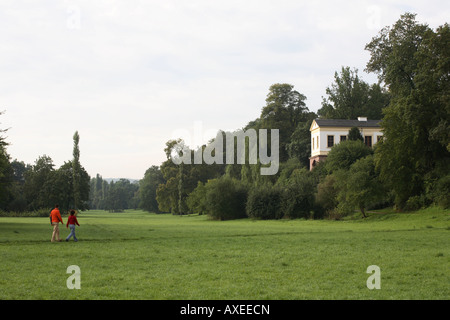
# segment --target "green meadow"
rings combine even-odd
[[[247,300],[362,299],[450,299],[450,212],[436,207],[410,213],[397,213],[387,210],[370,213],[368,218],[350,217],[342,221],[320,220],[275,220],[268,221],[247,219],[228,221],[214,221],[205,216],[176,216],[168,214],[151,214],[141,211],[128,211],[121,213],[109,213],[105,211],[90,211],[79,213],[78,220],[81,226],[76,231],[79,242],[50,243],[52,230],[48,218],[28,217],[0,217],[0,300],[22,299],[73,299],[226,300],[243,299]],[[80,266],[81,289],[67,289],[66,281],[71,275],[66,268],[72,265]],[[368,289],[366,282],[371,275],[365,271],[372,265],[380,266],[381,289]],[[63,239],[69,234],[69,230],[60,224],[60,234]]]

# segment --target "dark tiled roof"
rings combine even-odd
[[[357,120],[335,119],[315,119],[315,121],[318,125],[320,127],[380,127],[380,124],[379,124],[381,120],[373,120],[361,121]]]

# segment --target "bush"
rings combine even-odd
[[[360,132],[359,128],[357,127],[352,127],[349,131],[348,135],[348,139],[351,141],[355,141],[360,140],[362,143],[364,140],[364,139]]]
[[[317,188],[317,192],[315,200],[317,206],[323,208],[324,211],[327,212],[336,208],[338,204],[337,195],[338,195],[338,191],[335,186],[335,179],[334,175],[327,175],[323,181],[318,184]]]
[[[406,202],[404,209],[404,210],[409,211],[415,211],[426,207],[426,200],[424,196],[422,195],[420,196],[413,196],[409,198]]]
[[[206,198],[206,192],[207,190],[205,184],[199,181],[196,188],[188,195],[186,202],[190,213],[197,213],[201,215],[207,213]]]
[[[356,162],[357,160],[365,157],[373,153],[372,149],[366,146],[362,141],[358,140],[354,141],[350,140],[347,140],[333,146],[326,159],[325,164],[328,173],[332,173],[340,169],[348,170],[352,164]]]
[[[328,212],[328,218],[334,220],[339,220],[344,217],[348,216],[354,213],[355,213],[355,206],[350,203],[346,201],[343,201],[339,202],[336,208]]]
[[[325,217],[326,218],[330,220],[340,220],[347,214],[345,214],[340,211],[336,209],[331,209],[326,212]]]
[[[343,213],[350,213],[354,211],[354,209],[359,209],[364,218],[366,216],[365,211],[372,206],[386,200],[386,191],[375,169],[374,157],[370,155],[358,160],[353,164],[351,166],[349,170],[339,170],[334,173],[335,179],[335,185],[338,191],[337,195],[338,205],[338,210]]]
[[[15,211],[1,211],[0,209],[0,217],[49,217],[50,215],[51,209],[37,209],[39,210],[29,211],[25,211],[21,212]]]
[[[206,192],[205,203],[208,214],[211,218],[219,220],[226,220],[243,218],[247,217],[245,208],[247,197],[247,187],[242,182],[223,175],[221,178],[208,181],[206,185]]]
[[[434,183],[432,185],[427,193],[430,200],[435,204],[445,209],[450,208],[450,175],[445,175],[440,178]]]
[[[252,218],[265,219],[279,219],[283,217],[283,193],[281,188],[277,186],[273,186],[269,184],[265,184],[265,185],[254,187],[249,193],[246,206],[246,211],[248,216]]]
[[[316,187],[313,175],[305,169],[298,170],[295,170],[285,185],[283,200],[283,213],[284,217],[293,219],[298,218],[305,218],[307,219],[312,217],[311,213],[314,211],[315,205],[314,196]]]

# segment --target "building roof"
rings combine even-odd
[[[366,120],[362,121],[358,120],[336,119],[315,119],[314,121],[316,122],[319,127],[380,127],[380,121],[382,120]]]

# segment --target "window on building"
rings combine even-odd
[[[312,148],[314,151],[315,143],[314,145],[315,139],[313,136],[312,141]]]
[[[334,145],[334,136],[332,135],[328,135],[327,138],[327,147],[330,148]]]
[[[318,136],[316,142],[316,146],[318,150],[319,147],[319,136]]]
[[[340,138],[340,142],[345,141],[347,140],[347,136],[345,135],[341,135]]]
[[[364,138],[365,144],[366,146],[371,147],[372,147],[372,136],[365,136]]]

